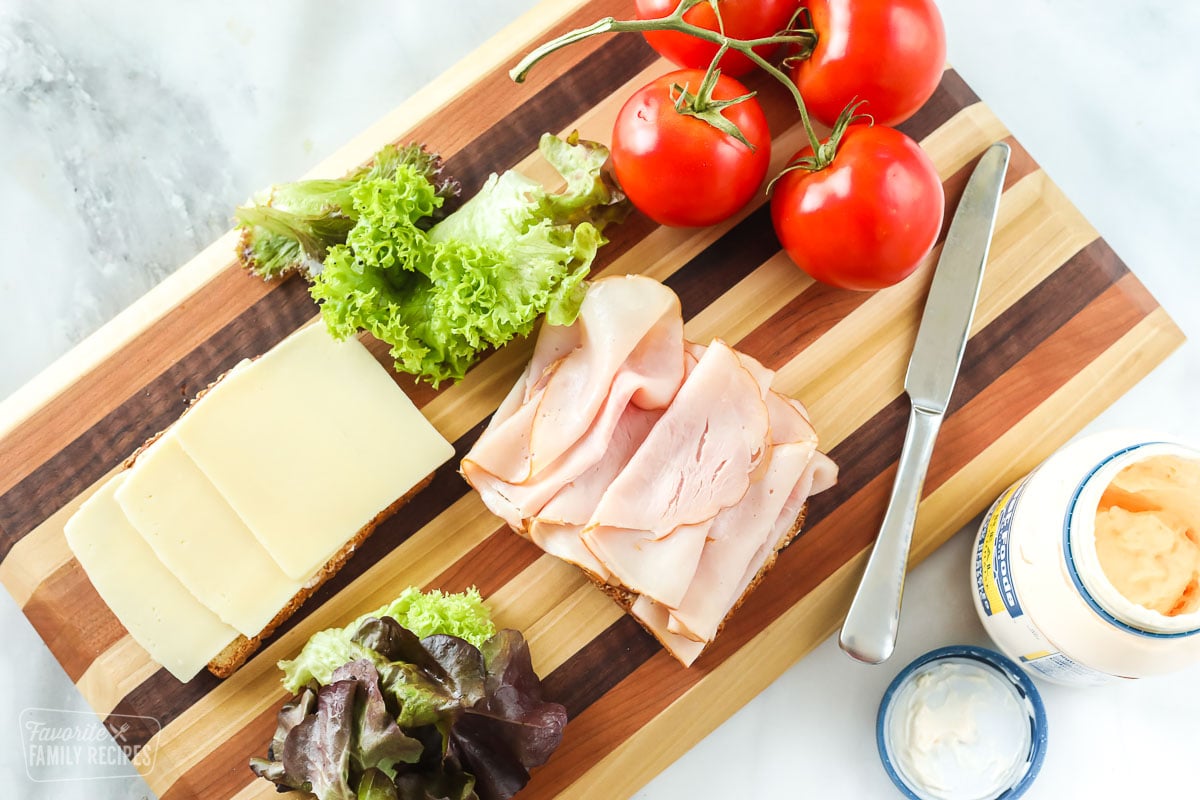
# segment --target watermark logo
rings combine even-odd
[[[34,782],[126,778],[148,773],[153,769],[155,750],[153,739],[161,727],[155,718],[129,715],[111,715],[100,721],[93,713],[55,709],[29,708],[21,712],[19,719],[21,738],[28,777]]]

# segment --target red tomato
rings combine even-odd
[[[786,28],[800,4],[799,0],[723,0],[719,3],[725,34],[731,38],[752,39],[768,37]],[[716,55],[718,45],[681,33],[670,31],[656,31],[643,34],[648,43],[660,54],[680,67],[706,69]],[[659,19],[670,15],[678,6],[681,0],[636,0],[637,18],[642,20]],[[707,2],[696,5],[683,15],[686,22],[713,31],[720,30],[713,7]],[[727,52],[718,64],[724,73],[734,77],[746,74],[756,65],[745,56],[736,52]],[[759,55],[769,59],[777,46],[767,46],[754,49]]]
[[[875,2],[856,0],[808,0],[807,5],[818,41],[810,57],[793,66],[791,74],[813,118],[831,127],[842,110],[854,99],[867,101],[858,111],[871,116],[876,125],[894,126],[912,116],[930,97],[940,81],[946,58],[946,38],[940,14],[932,0],[891,0]]]
[[[695,93],[704,79],[704,70],[679,70],[659,77],[633,94],[618,113],[612,139],[612,161],[615,175],[623,190],[638,209],[660,224],[685,227],[711,225],[728,218],[744,206],[760,188],[770,161],[770,136],[767,122],[758,101],[754,97],[723,109],[722,115],[737,126],[754,149],[700,119],[679,113],[674,106],[672,86],[679,83]],[[740,82],[722,75],[713,89],[713,99],[725,100],[744,95],[748,91]]]
[[[816,279],[845,289],[876,290],[896,283],[911,274],[932,249],[940,230],[944,211],[944,191],[932,161],[911,138],[894,129],[880,126],[852,125],[847,130],[830,165],[816,172],[799,169],[784,174],[775,185],[771,202],[772,219],[778,238],[793,261]],[[793,160],[813,153],[808,147],[796,154]]]

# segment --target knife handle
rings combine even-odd
[[[912,406],[908,426],[888,507],[861,581],[841,630],[838,644],[851,658],[877,665],[891,656],[895,643],[908,554],[922,488],[936,437],[942,421],[943,414]]]

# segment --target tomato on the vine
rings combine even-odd
[[[783,174],[774,185],[770,211],[777,236],[792,260],[815,279],[846,289],[873,290],[890,286],[911,274],[931,251],[941,228],[944,210],[944,192],[937,171],[928,156],[910,137],[890,127],[850,124],[841,139],[831,164],[817,171],[797,168]],[[812,154],[811,146],[797,153],[792,162]]]
[[[673,71],[650,82],[632,95],[618,112],[612,139],[611,158],[617,181],[634,205],[652,219],[664,225],[684,227],[711,225],[726,219],[745,206],[762,185],[770,160],[770,136],[767,121],[757,100],[753,96],[725,106],[722,102],[748,95],[748,90],[737,80],[721,75],[712,87],[711,98],[720,107],[717,113],[740,130],[750,147],[701,118],[677,110],[678,86],[696,93],[704,84],[705,70]]]
[[[933,0],[889,0],[885,2],[857,2],[853,0],[805,0],[818,41],[809,57],[796,62],[790,72],[813,118],[831,127],[842,110],[854,100],[867,101],[858,112],[869,115],[877,125],[893,126],[909,118],[929,99],[941,79],[946,59],[946,38],[941,16]]]
[[[800,5],[799,0],[722,0],[718,4],[722,18],[719,25],[713,5],[703,1],[685,12],[683,19],[690,24],[713,31],[723,30],[731,38],[747,40],[769,37],[786,28]],[[670,31],[655,31],[643,33],[646,40],[658,53],[680,67],[706,69],[717,53],[718,45],[683,33]],[[636,0],[637,18],[643,20],[659,19],[671,15],[682,0]],[[755,64],[742,53],[727,52],[718,64],[725,74],[736,77],[749,73]],[[754,48],[757,54],[768,59],[775,53],[776,44]]]

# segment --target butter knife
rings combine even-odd
[[[854,659],[875,665],[888,659],[894,650],[908,555],[921,493],[935,440],[951,397],[968,337],[980,288],[1011,149],[1001,141],[988,148],[973,171],[952,220],[935,272],[903,385],[911,403],[908,425],[885,518],[838,639],[840,647]]]

